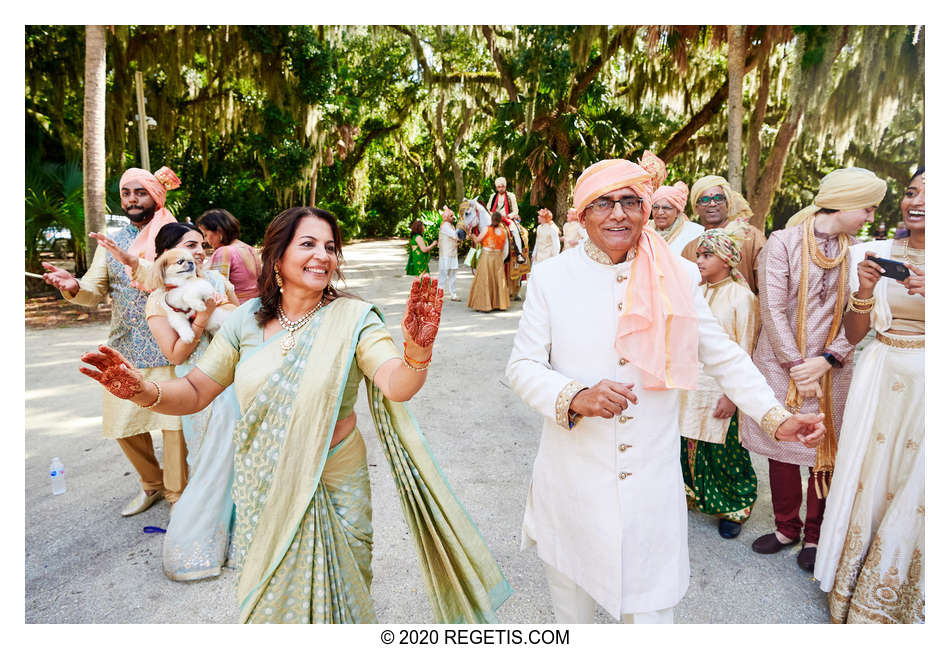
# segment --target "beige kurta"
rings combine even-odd
[[[560,252],[560,241],[558,228],[555,224],[541,222],[536,229],[536,238],[535,245],[532,257],[532,263],[535,264],[555,256]]]
[[[67,301],[84,306],[96,306],[110,294],[113,300],[112,321],[108,344],[119,349],[143,374],[145,379],[158,382],[176,379],[173,366],[161,355],[144,319],[144,293],[141,300],[133,299],[137,292],[130,285],[124,266],[113,260],[105,248],[100,245],[95,252],[92,264],[82,278],[78,278],[80,289],[74,297],[61,293]],[[181,431],[180,417],[162,414],[138,406],[130,401],[115,397],[103,388],[102,417],[104,438],[116,439],[158,430]],[[142,358],[130,357],[129,350],[142,352]],[[157,367],[147,366],[164,361]]]
[[[758,300],[750,290],[729,277],[714,284],[703,284],[701,288],[712,312],[732,341],[736,343],[751,356],[759,326]],[[681,391],[679,423],[682,436],[703,441],[721,444],[725,442],[731,418],[714,418],[713,414],[720,398],[724,395],[716,379],[705,373],[701,367],[696,390]]]

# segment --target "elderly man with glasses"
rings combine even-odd
[[[737,269],[754,293],[758,295],[757,273],[759,253],[766,242],[764,232],[748,223],[753,214],[744,197],[733,189],[725,178],[715,175],[709,175],[696,180],[689,195],[694,215],[698,215],[705,230],[716,228],[724,228],[728,223],[738,220],[742,223],[739,233],[744,239],[741,245],[741,260]],[[694,263],[699,242],[699,235],[682,249],[682,257]]]
[[[821,415],[792,415],[782,407],[746,352],[729,339],[710,310],[700,288],[698,268],[673,254],[658,233],[645,225],[653,204],[652,176],[639,165],[626,160],[603,160],[588,168],[577,181],[573,201],[590,238],[534,269],[506,373],[513,391],[545,417],[522,527],[522,548],[534,545],[545,569],[558,623],[592,623],[595,603],[623,622],[673,622],[673,608],[686,592],[689,581],[686,502],[680,460],[678,409],[681,389],[695,388],[700,360],[730,398],[777,439],[792,445],[816,446],[825,433]]]

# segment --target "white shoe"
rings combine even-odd
[[[450,297],[451,301],[460,301],[460,299],[454,294]]]
[[[120,514],[124,517],[129,517],[140,513],[148,509],[163,497],[163,490],[157,488],[153,494],[149,495],[143,490],[138,493],[125,507]]]

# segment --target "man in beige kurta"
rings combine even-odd
[[[119,399],[103,389],[103,433],[106,438],[115,439],[140,476],[142,489],[121,512],[123,516],[135,515],[147,509],[163,496],[171,503],[177,502],[187,482],[186,448],[179,417],[159,414],[126,400]],[[174,368],[160,350],[147,325],[145,318],[146,293],[133,286],[128,270],[100,245],[87,272],[79,280],[67,271],[46,264],[45,280],[60,290],[66,300],[84,306],[95,306],[109,296],[112,304],[111,326],[107,345],[118,351],[135,367],[141,370],[146,380],[162,381],[175,379]],[[121,208],[132,222],[112,238],[124,250],[145,247],[150,242],[154,260],[154,238],[162,221],[175,220],[164,208],[165,188],[155,176],[143,170],[129,169],[120,180]],[[160,467],[154,453],[151,434],[152,430],[162,430],[164,470]]]

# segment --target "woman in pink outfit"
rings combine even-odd
[[[258,295],[257,279],[261,271],[261,263],[257,251],[251,246],[239,240],[240,226],[236,218],[225,209],[214,208],[203,213],[197,220],[197,225],[214,251],[209,266],[219,272],[234,285],[236,294],[241,304]]]

